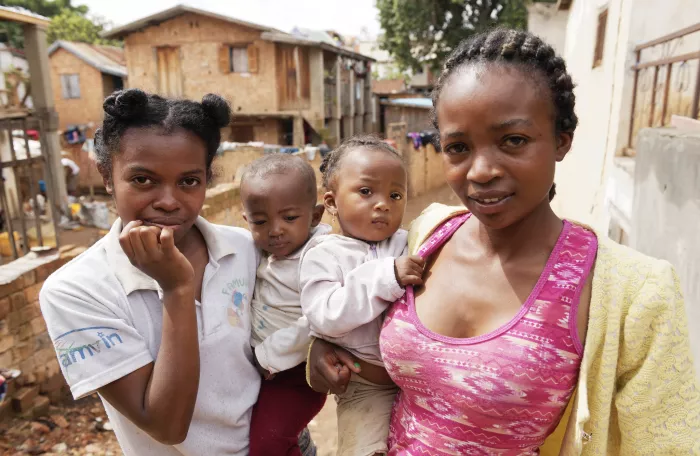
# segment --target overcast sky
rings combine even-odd
[[[343,34],[358,35],[364,27],[374,36],[379,30],[375,0],[180,0],[72,0],[75,5],[83,4],[89,7],[91,13],[101,16],[117,25],[122,25],[180,4],[184,4],[256,23],[273,27],[288,32],[295,26],[324,30],[331,29]]]

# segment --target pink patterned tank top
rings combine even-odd
[[[390,455],[536,455],[547,436],[556,428],[576,385],[583,350],[577,333],[576,316],[579,298],[597,252],[597,237],[583,228],[564,221],[563,230],[537,284],[517,315],[507,324],[486,335],[465,339],[451,338],[434,333],[422,325],[416,314],[413,290],[407,289],[406,295],[390,308],[381,333],[380,348],[388,373],[401,390],[395,402],[391,420],[389,441]],[[417,253],[425,258],[432,254],[470,217],[468,213],[449,220],[434,233]]]

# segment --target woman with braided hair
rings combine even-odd
[[[446,179],[465,207],[431,206],[412,224],[408,249],[426,260],[423,286],[411,289],[390,307],[381,332],[380,349],[387,371],[400,390],[393,408],[388,446],[390,455],[554,455],[700,454],[700,393],[690,354],[685,309],[676,273],[668,263],[647,257],[616,244],[586,226],[558,218],[551,207],[555,166],[569,153],[576,125],[574,86],[563,59],[539,38],[525,31],[498,29],[466,39],[447,59],[432,97]],[[310,383],[320,391],[342,391],[353,365],[347,353],[316,340],[310,351]]]

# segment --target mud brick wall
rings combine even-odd
[[[8,396],[0,407],[0,419],[14,412],[29,416],[40,415],[48,408],[49,400],[57,402],[66,396],[67,390],[41,311],[38,298],[40,289],[47,277],[63,265],[84,251],[86,249],[67,246],[60,249],[58,253],[44,258],[36,257],[32,254],[0,267],[0,305],[0,368],[21,369],[22,375],[14,381],[8,382]]]

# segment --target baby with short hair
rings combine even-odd
[[[305,359],[311,338],[308,323],[302,313],[298,269],[302,250],[310,239],[331,232],[330,227],[320,223],[324,210],[323,205],[317,204],[316,173],[303,158],[282,154],[271,154],[255,161],[246,168],[241,179],[241,197],[243,205],[243,215],[248,224],[256,246],[262,251],[252,303],[252,332],[251,343],[254,348],[254,361],[264,379],[257,402],[253,410],[250,435],[250,455],[301,455],[298,443],[299,435],[325,404],[326,395],[315,392],[307,384],[305,378]]]
[[[407,255],[407,232],[400,229],[407,201],[408,173],[402,158],[394,148],[375,137],[361,136],[348,139],[324,158],[321,169],[326,190],[324,201],[326,209],[339,222],[341,233],[316,237],[308,242],[303,251],[300,265],[301,303],[304,314],[308,319],[312,334],[345,348],[355,357],[359,374],[353,372],[346,392],[337,396],[338,443],[337,456],[367,456],[386,453],[391,411],[397,389],[385,369],[379,346],[379,335],[387,307],[404,294],[406,286],[422,284],[423,258]]]

